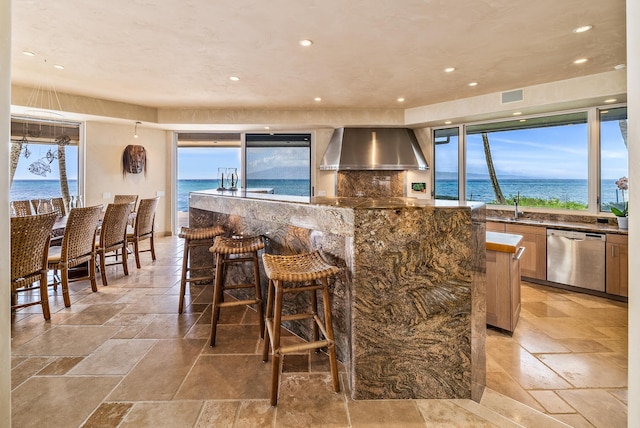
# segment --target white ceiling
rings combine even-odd
[[[98,1],[76,0],[13,0],[12,41],[12,83],[34,87],[52,82],[57,91],[153,107],[266,108],[407,108],[609,71],[616,65],[625,63],[625,0],[160,0],[120,0]],[[574,35],[573,28],[587,24],[594,25],[591,31]],[[315,42],[310,48],[301,47],[297,42],[305,37]],[[590,59],[583,65],[572,64],[575,59],[583,57]],[[442,69],[455,66],[457,71],[447,74]],[[23,54],[24,49],[36,53],[34,58]],[[64,70],[53,69],[54,64],[64,65]],[[229,81],[229,76],[239,76],[238,82]],[[472,80],[479,83],[474,87],[467,86]]]

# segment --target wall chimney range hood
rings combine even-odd
[[[334,132],[320,164],[320,170],[425,170],[429,168],[412,129],[404,128],[337,128]]]

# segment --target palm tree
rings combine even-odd
[[[23,141],[21,140],[18,141],[14,140],[11,142],[10,161],[10,179],[9,188],[11,188],[19,160],[20,154],[22,153]]]
[[[500,205],[506,205],[506,200],[501,190],[495,171],[493,164],[490,147],[488,136],[486,132],[482,132],[483,145],[486,161],[491,182],[496,199],[497,203]]]

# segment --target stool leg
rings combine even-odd
[[[260,337],[264,339],[264,318],[262,301],[260,281],[259,264],[257,251],[254,251],[252,254],[254,270],[254,274],[255,294],[258,301],[257,305],[257,313],[258,313],[260,329],[259,328]]]
[[[333,386],[335,392],[339,392],[340,388],[338,374],[337,360],[333,332],[331,310],[329,295],[328,284],[326,277],[321,278],[323,286],[323,304],[324,310],[325,326],[327,333],[327,338],[330,343],[328,349]]]
[[[317,305],[317,297],[316,290],[311,290],[311,303],[312,313],[316,316],[318,312]],[[313,341],[319,341],[319,329],[317,324],[313,318],[311,318],[312,325],[313,329]],[[316,285],[316,280],[311,281],[311,285]],[[315,350],[319,353],[319,348]]]
[[[272,359],[272,376],[270,400],[271,405],[276,406],[277,402],[279,383],[280,361],[280,336],[281,324],[282,302],[282,281],[277,280],[274,281],[275,301],[273,324],[273,350],[274,348]]]
[[[184,241],[183,259],[182,268],[181,285],[180,289],[179,310],[180,315],[183,311],[185,293],[186,291],[186,280],[188,264],[189,250],[190,242],[187,238]]]
[[[272,341],[272,338],[268,330],[267,324],[271,322],[272,329],[274,328],[273,319],[273,282],[270,278],[268,282],[267,303],[266,312],[265,316],[267,320],[265,323],[263,337],[264,337],[262,359],[263,362],[268,362],[268,357],[269,347]]]
[[[218,253],[216,259],[216,275],[213,296],[212,319],[210,338],[210,346],[215,346],[215,342],[217,330],[217,325],[220,312],[220,305],[222,297],[223,276],[222,272],[225,259],[224,255]]]

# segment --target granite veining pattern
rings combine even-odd
[[[341,171],[337,172],[337,190],[336,195],[340,197],[366,197],[370,198],[393,197],[400,197],[404,196],[404,171],[361,171]]]
[[[264,235],[266,244],[265,251],[275,254],[287,254],[320,249],[329,261],[341,268],[341,273],[330,279],[331,305],[338,357],[346,365],[353,399],[428,398],[481,398],[486,375],[485,369],[484,234],[484,204],[440,203],[404,198],[373,199],[363,198],[311,198],[307,204],[193,193],[190,205],[190,221],[193,226],[222,225],[227,234]],[[310,336],[310,326],[296,321],[286,327],[307,340]],[[248,269],[229,271],[229,280],[239,280],[250,273]],[[284,303],[285,311],[308,302],[289,300]],[[266,292],[267,278],[261,275],[262,288]]]

